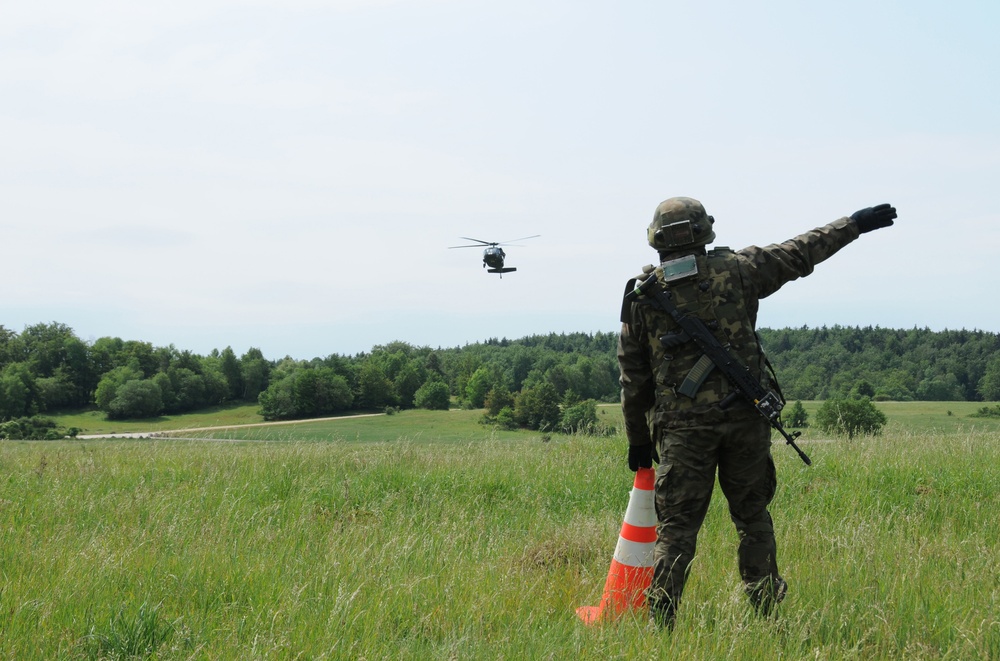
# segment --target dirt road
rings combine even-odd
[[[327,421],[351,418],[372,417],[386,415],[383,413],[372,413],[347,416],[338,416],[301,420],[279,421],[234,425],[203,427],[195,427],[171,430],[162,430],[142,432],[125,432],[94,434],[81,434],[75,438],[84,440],[97,439],[110,439],[115,438],[119,439],[164,438],[176,438],[176,434],[186,434],[194,432],[201,432],[283,425],[297,424]]]

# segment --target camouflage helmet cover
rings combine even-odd
[[[715,234],[713,228],[714,218],[707,214],[702,204],[697,200],[686,197],[674,197],[661,202],[656,209],[653,220],[649,225],[647,237],[649,245],[661,252],[668,252],[681,249],[706,245],[715,240]]]

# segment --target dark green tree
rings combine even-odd
[[[553,385],[547,382],[542,382],[535,386],[524,389],[516,398],[514,416],[518,424],[529,429],[548,431],[556,429],[560,423],[561,413],[558,393]]]
[[[219,368],[226,382],[226,399],[230,401],[238,401],[244,398],[245,387],[242,367],[234,352],[229,345],[221,353],[219,359]]]
[[[127,365],[140,371],[144,377],[151,376],[160,370],[161,360],[155,355],[153,345],[148,342],[134,341],[130,340],[124,342],[120,353],[116,360],[115,367]]]
[[[415,406],[415,396],[420,387],[427,381],[427,371],[419,357],[413,357],[401,369],[394,382],[399,404],[404,408],[409,408]]]
[[[419,408],[434,410],[447,410],[450,405],[450,391],[448,386],[442,380],[431,378],[418,389],[415,394],[414,399],[415,406]]]
[[[297,412],[293,390],[294,375],[288,375],[283,378],[271,382],[267,389],[259,394],[258,401],[260,406],[259,413],[266,420],[278,420],[293,419]]]
[[[240,364],[244,389],[240,396],[243,401],[257,401],[260,393],[268,388],[271,368],[270,363],[265,359],[261,351],[256,348],[250,348],[240,359]]]
[[[386,406],[397,406],[397,397],[393,383],[387,376],[378,362],[368,359],[360,369],[358,379],[359,394],[358,399],[359,407],[365,409],[380,409]]]
[[[0,370],[12,362],[19,362],[22,358],[23,352],[21,348],[21,343],[17,333],[4,327],[1,323],[0,326]]]
[[[502,429],[509,430],[517,429],[518,425],[513,408],[505,405],[497,414],[495,420],[495,424]]]
[[[487,394],[484,401],[484,406],[486,410],[486,415],[492,417],[496,417],[503,408],[510,408],[512,411],[515,404],[515,396],[505,385],[498,385],[491,389]]]
[[[473,408],[483,408],[486,395],[496,385],[496,378],[494,374],[494,370],[489,365],[481,365],[470,377],[465,388],[465,397],[468,404]]]
[[[4,367],[0,373],[0,421],[30,416],[35,412],[35,405],[36,393],[35,380],[28,365],[23,363],[11,363]]]
[[[144,375],[140,370],[127,365],[123,365],[112,369],[104,374],[97,387],[95,395],[95,403],[98,409],[108,413],[110,409],[112,400],[116,397],[119,388],[129,381],[142,379]]]
[[[52,376],[46,377],[37,377],[35,381],[40,411],[53,411],[82,406],[88,401],[82,394],[83,390],[76,384],[66,368],[61,366],[56,369]]]
[[[872,398],[875,394],[875,390],[871,383],[867,379],[863,379],[856,382],[850,393],[852,397],[865,397]]]
[[[176,411],[191,411],[203,406],[207,399],[205,382],[202,376],[185,367],[171,367],[167,373],[173,386]]]
[[[53,322],[49,324],[37,324],[26,328],[20,337],[20,349],[35,379],[45,379],[42,386],[44,392],[37,402],[39,410],[61,407],[85,405],[95,384],[87,346],[75,334],[71,328],[63,324]]]
[[[803,428],[808,427],[808,415],[801,401],[797,399],[787,412],[787,423],[789,427],[796,428]]]
[[[985,367],[983,375],[979,381],[977,386],[978,394],[986,401],[1000,401],[1000,353],[990,359]]]
[[[159,387],[150,379],[136,380],[125,381],[117,390],[115,396],[108,405],[107,414],[109,419],[149,418],[157,416],[162,412],[162,396]]]
[[[299,417],[311,417],[341,412],[349,409],[353,402],[353,394],[345,378],[337,374],[332,368],[322,367],[303,369],[292,377],[292,394],[294,406],[294,416]]]

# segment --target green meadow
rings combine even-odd
[[[1000,659],[1000,420],[968,417],[982,405],[951,403],[879,403],[890,419],[883,436],[846,441],[806,429],[800,441],[815,463],[807,468],[788,447],[774,445],[780,487],[772,509],[778,534],[780,567],[791,588],[776,620],[758,620],[748,612],[734,561],[737,539],[720,493],[712,503],[675,631],[651,631],[642,612],[594,628],[582,625],[574,609],[598,604],[632,485],[622,439],[499,431],[478,424],[479,411],[406,411],[393,415],[205,431],[215,424],[203,418],[145,421],[125,430],[98,419],[83,432],[187,430],[172,438],[0,443],[0,658],[21,659],[664,659]],[[206,413],[223,425],[254,424],[252,411]],[[617,407],[602,407],[600,415],[617,421]]]

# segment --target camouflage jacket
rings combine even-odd
[[[751,246],[738,251],[720,248],[705,252],[702,248],[669,256],[673,258],[694,255],[698,267],[696,275],[670,282],[666,285],[679,309],[700,318],[723,344],[736,356],[768,387],[769,381],[763,352],[756,334],[756,322],[760,299],[771,295],[788,282],[810,274],[817,265],[860,236],[856,224],[845,217],[784,242],[763,247]],[[677,421],[710,420],[722,415],[717,405],[731,390],[728,382],[718,369],[713,369],[692,399],[676,391],[702,354],[693,341],[665,344],[661,339],[679,331],[677,324],[669,315],[642,298],[623,307],[621,332],[617,352],[620,370],[621,395],[626,434],[631,445],[642,445],[657,440],[663,427]]]

